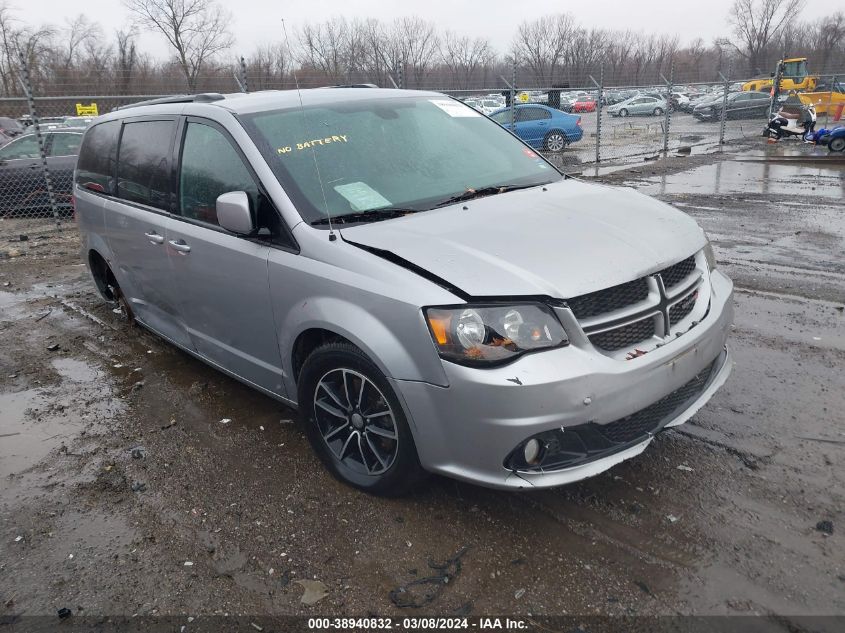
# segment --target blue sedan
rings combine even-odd
[[[515,105],[514,119],[516,128],[512,129],[510,108],[504,108],[489,114],[490,118],[509,130],[533,148],[544,151],[555,152],[560,152],[569,144],[580,140],[583,135],[580,116],[566,113],[550,107],[536,104]]]

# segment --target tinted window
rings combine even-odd
[[[13,141],[0,149],[0,159],[4,160],[23,159],[32,159],[40,157],[39,146],[35,135],[28,135]]]
[[[181,214],[186,217],[210,223],[217,224],[216,211],[216,201],[218,196],[224,193],[234,191],[244,191],[249,195],[251,207],[255,211],[258,201],[258,189],[250,173],[244,165],[239,155],[222,133],[210,126],[197,123],[189,123],[186,131],[182,154],[180,178],[180,204]]]
[[[82,134],[61,133],[63,134],[53,134],[50,152],[50,156],[72,156],[78,154],[82,138]]]
[[[552,116],[546,111],[540,108],[523,108],[516,111],[516,122],[523,122],[549,119]]]
[[[117,193],[119,197],[169,211],[170,177],[169,159],[175,125],[174,121],[143,121],[125,124],[121,137],[118,159],[118,170]]]
[[[113,180],[118,136],[120,129],[120,121],[110,121],[92,127],[84,134],[77,164],[76,177],[76,183],[80,186],[110,194],[114,194],[114,185]]]

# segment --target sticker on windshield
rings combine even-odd
[[[334,187],[335,191],[349,201],[351,208],[356,211],[365,211],[387,206],[392,203],[364,182],[355,182],[342,185],[338,185]]]
[[[481,117],[480,113],[466,105],[450,99],[431,99],[430,102],[448,114],[452,117]]]

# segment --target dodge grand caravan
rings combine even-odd
[[[327,87],[313,90],[172,98],[128,107],[98,118],[85,134],[75,177],[74,193],[85,261],[103,298],[119,302],[130,318],[208,364],[299,410],[310,443],[330,471],[342,480],[373,493],[398,494],[429,472],[508,489],[554,486],[592,476],[642,452],[658,431],[686,422],[726,380],[732,364],[725,344],[732,318],[732,282],[717,269],[706,234],[685,214],[632,190],[585,183],[562,175],[536,152],[480,113],[440,93]]]

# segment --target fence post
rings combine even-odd
[[[398,85],[399,89],[405,89],[404,72],[404,62],[399,64],[397,75],[398,73]]]
[[[719,75],[723,81],[723,91],[722,106],[720,114],[719,150],[722,151],[725,139],[725,133],[727,113],[727,102],[729,86],[729,79],[719,71]],[[729,69],[729,76],[730,74],[730,67]]]
[[[18,51],[21,67],[21,82],[27,99],[30,116],[33,122],[33,126],[39,149],[41,160],[42,172],[44,179],[51,210],[56,223],[57,231],[61,231],[61,222],[55,197],[53,187],[52,180],[49,172],[44,141],[36,108],[27,62],[23,51]]]
[[[512,133],[516,134],[515,125],[515,100],[516,92],[515,94],[516,84],[516,61],[514,60],[512,67],[512,79],[510,87],[510,99],[511,129]]]
[[[244,93],[248,93],[249,91],[248,81],[247,74],[247,68],[245,59],[242,55],[240,58],[240,63],[241,85]]]
[[[670,112],[673,86],[674,62],[672,60],[670,67],[669,80],[664,79],[666,82],[666,106],[664,114],[664,128],[663,151],[664,159],[668,154],[669,135],[671,120]]]
[[[600,66],[599,81],[597,82],[590,74],[589,78],[597,88],[596,107],[597,116],[596,125],[596,137],[595,158],[596,164],[600,163],[601,157],[600,151],[601,143],[602,102],[603,96],[604,68],[603,62]]]

